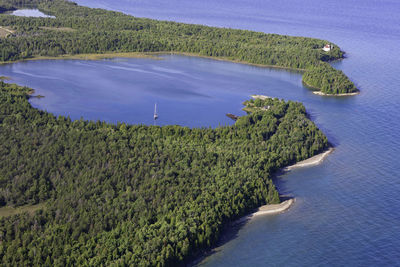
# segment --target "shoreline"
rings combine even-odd
[[[149,58],[159,60],[161,60],[160,55],[181,55],[186,56],[203,58],[215,60],[235,63],[264,68],[268,68],[279,69],[301,73],[305,73],[306,69],[295,68],[272,65],[259,64],[222,57],[218,57],[206,56],[194,53],[181,52],[169,51],[160,51],[158,52],[107,52],[102,54],[96,53],[79,54],[71,55],[66,54],[58,56],[35,56],[31,58],[22,59],[11,61],[1,61],[0,65],[9,64],[27,61],[46,60],[97,60],[119,58]],[[319,88],[317,88],[310,86],[303,81],[302,82],[308,87],[319,91],[313,91],[313,94],[324,96],[351,96],[356,95],[361,92],[359,91],[353,93],[337,94],[328,94],[321,92]]]
[[[352,96],[360,94],[360,91],[356,92],[348,93],[334,94],[330,94],[324,93],[320,91],[313,91],[313,94],[321,96],[332,96],[336,97],[347,96]]]
[[[0,76],[0,81],[7,81],[11,80],[11,77],[5,76]]]
[[[344,96],[352,96],[360,94],[360,90],[356,88],[357,91],[355,92],[349,93],[331,94],[325,93],[321,91],[322,90],[318,88],[310,85],[308,84],[302,79],[302,82],[305,87],[307,87],[312,90],[312,93],[316,95],[323,96],[330,96],[334,97],[339,96],[339,97]]]
[[[264,100],[269,98],[273,98],[272,97],[264,95],[252,95],[249,97],[252,97],[254,99],[259,99]]]
[[[295,200],[295,198],[291,198],[289,199],[284,201],[278,204],[269,204],[258,207],[255,211],[238,219],[237,220],[232,222],[231,225],[235,225],[244,223],[256,217],[262,216],[265,215],[270,215],[282,213],[286,211],[294,204]]]
[[[305,160],[296,163],[296,164],[288,166],[284,168],[283,167],[283,171],[289,171],[298,168],[313,166],[317,165],[323,162],[323,161],[328,155],[334,151],[334,149],[335,148],[331,147],[329,148],[323,152]]]
[[[104,59],[125,58],[150,58],[156,60],[161,60],[161,58],[156,56],[152,53],[132,52],[119,52],[117,53],[106,53],[100,54],[96,53],[80,54],[71,55],[49,56],[37,56],[30,58],[23,59],[12,61],[1,61],[0,64],[1,65],[17,63],[26,61],[49,60],[100,60]]]
[[[108,52],[100,54],[101,53],[91,53],[70,55],[66,54],[58,56],[36,56],[29,58],[22,59],[11,61],[1,61],[0,64],[9,64],[26,61],[43,60],[52,60],[69,59],[92,60],[109,59],[121,57],[122,58],[145,58],[162,59],[158,55],[178,55],[189,56],[229,62],[242,64],[259,67],[268,68],[282,69],[287,70],[298,72],[305,72],[307,69],[300,69],[288,67],[279,66],[275,65],[270,65],[251,63],[250,62],[231,59],[224,57],[218,57],[206,56],[194,53],[181,52],[171,51],[159,51],[157,52]]]
[[[294,203],[296,199],[295,198],[291,198],[278,204],[269,204],[258,207],[257,210],[233,222],[233,224],[241,223],[243,222],[262,215],[275,214],[284,212],[290,208]],[[328,149],[312,157],[302,161],[296,163],[296,164],[285,167],[282,169],[284,172],[299,168],[314,166],[322,163],[327,156],[334,151],[334,147],[329,147]],[[259,97],[269,97],[261,95],[253,95]]]
[[[258,207],[255,211],[236,220],[231,222],[226,226],[228,230],[225,230],[228,234],[225,233],[224,235],[230,235],[229,233],[233,229],[238,229],[253,219],[257,217],[271,215],[279,214],[285,212],[291,208],[296,201],[296,198],[290,198],[278,204],[269,204]],[[297,168],[312,166],[322,163],[322,162],[334,149],[333,147],[329,147],[328,149],[323,152],[305,160],[299,162],[293,165],[285,167],[281,170],[285,171]],[[194,260],[193,262],[198,263],[211,253],[218,251],[218,248],[222,245],[217,245],[201,255],[200,258]],[[252,97],[261,97],[268,98],[268,96],[260,95],[252,95]],[[223,240],[225,239],[228,240],[230,239],[223,236],[218,239]],[[223,243],[227,241],[222,241]]]
[[[255,217],[263,215],[280,213],[285,211],[289,209],[294,203],[295,202],[295,198],[291,198],[291,199],[286,200],[278,204],[272,204],[264,205],[258,208],[257,211],[247,216]]]
[[[232,59],[225,57],[220,57],[206,56],[194,53],[182,52],[169,51],[165,52],[148,52],[152,54],[164,55],[168,54],[173,55],[181,55],[195,57],[205,58],[215,60],[223,61],[242,64],[259,67],[280,69],[289,70],[297,72],[305,72],[306,70],[307,69],[302,69],[296,68],[286,67],[275,65],[270,65],[262,64],[252,63],[245,61],[238,60]]]

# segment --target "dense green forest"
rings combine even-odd
[[[308,118],[303,104],[271,98],[245,101],[250,114],[239,118],[233,126],[194,129],[178,126],[154,126],[117,124],[69,119],[32,108],[28,100],[32,89],[0,81],[0,207],[14,207],[35,205],[32,211],[0,218],[0,261],[2,266],[59,266],[82,265],[171,266],[181,264],[215,244],[225,224],[250,212],[260,205],[280,202],[279,195],[270,176],[282,167],[310,157],[324,150],[328,145],[326,137]],[[120,13],[77,6],[73,3],[60,0],[0,0],[0,11],[15,9],[22,6],[36,7],[57,18],[26,18],[0,14],[0,25],[15,30],[14,34],[0,40],[0,61],[11,61],[36,57],[113,52],[183,52],[251,63],[305,70],[305,83],[329,93],[353,92],[356,88],[343,73],[334,69],[326,62],[344,56],[338,47],[327,53],[321,50],[326,41],[308,38],[294,37],[135,18]]]
[[[74,3],[61,0],[0,0],[0,9],[13,9],[23,6],[35,7],[57,18],[29,18],[0,14],[0,26],[6,26],[16,31],[14,34],[0,40],[0,61],[12,61],[40,56],[55,56],[88,53],[123,52],[179,52],[263,65],[273,66],[300,70],[305,72],[304,79],[305,83],[328,94],[357,92],[356,86],[342,73],[324,62],[342,58],[343,53],[338,46],[334,45],[334,49],[325,53],[321,48],[329,42],[312,38],[294,37],[241,30],[229,29],[137,18],[121,13],[78,6]]]
[[[34,212],[0,218],[0,261],[2,266],[32,266],[100,265],[165,266],[181,264],[192,256],[212,246],[218,238],[222,228],[226,223],[244,215],[262,204],[280,202],[279,196],[270,175],[279,168],[319,153],[328,146],[327,139],[315,125],[307,118],[304,106],[300,103],[276,99],[250,100],[247,104],[260,109],[238,119],[235,125],[222,127],[193,129],[177,126],[152,126],[117,124],[79,120],[75,121],[32,108],[28,100],[31,89],[0,81],[0,206],[15,206],[44,203],[45,208]]]
[[[332,94],[337,94],[358,92],[354,90],[354,85],[345,75],[342,71],[332,68],[329,64],[324,62],[317,66],[313,66],[308,69],[304,74],[302,78],[304,84],[313,88],[318,89],[322,92]]]

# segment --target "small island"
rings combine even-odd
[[[0,62],[14,62],[19,60],[56,58],[57,59],[75,58],[84,53],[88,59],[95,59],[102,58],[101,54],[108,54],[104,57],[120,57],[128,54],[139,56],[151,56],[161,53],[174,53],[194,56],[198,56],[249,64],[265,67],[273,67],[294,70],[303,72],[303,81],[305,85],[326,95],[354,94],[359,90],[343,72],[332,67],[328,62],[343,58],[344,54],[336,44],[330,44],[330,50],[323,50],[328,41],[311,38],[295,37],[257,32],[153,20],[133,17],[122,13],[79,6],[72,2],[61,0],[48,1],[44,0],[29,1],[29,6],[20,6],[20,1],[14,0],[2,0],[0,4],[0,11],[15,10],[28,7],[37,9],[51,17],[22,17],[0,14],[0,26],[2,30]]]

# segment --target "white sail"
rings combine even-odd
[[[157,105],[155,102],[154,115],[154,119],[155,121],[158,117],[157,110]]]

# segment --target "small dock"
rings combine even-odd
[[[238,121],[236,120],[240,117],[239,116],[229,113],[228,113],[225,115],[235,121]]]

